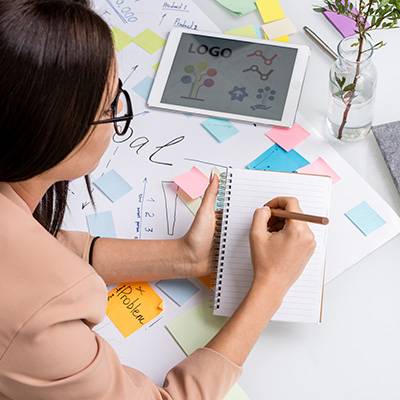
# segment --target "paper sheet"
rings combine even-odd
[[[345,213],[345,214],[354,225],[366,236],[371,234],[380,228],[386,223],[384,219],[375,212],[367,202],[364,201],[358,205]]]
[[[92,236],[96,236],[112,238],[117,238],[116,234],[115,229],[113,217],[111,211],[105,211],[94,214],[90,214],[86,215],[86,218],[89,232]]]
[[[262,28],[269,39],[274,40],[290,34],[296,33],[297,31],[291,20],[288,18],[284,18],[279,20],[275,21],[262,25]]]
[[[147,282],[136,282],[132,283],[125,283],[118,286],[109,292],[106,313],[110,319],[125,338],[148,323],[162,312],[163,308],[163,304],[162,300],[151,287]]]
[[[198,348],[203,347],[209,342],[222,327],[226,323],[227,319],[223,317],[217,317],[212,314],[209,301],[205,301],[181,315],[166,325],[167,329],[185,353],[187,356]],[[237,383],[236,383],[229,393],[225,396],[224,400],[250,400]]]
[[[249,164],[247,165],[247,169],[279,171],[284,172],[296,172],[296,170],[310,163],[296,151],[293,149],[288,152],[282,149],[279,145],[275,144],[268,149]]]
[[[276,127],[268,131],[265,135],[276,143],[285,150],[289,151],[298,145],[310,136],[310,133],[308,132],[297,123],[295,123],[292,128],[282,128]]]
[[[156,286],[160,289],[179,306],[182,306],[200,290],[191,282],[187,279],[169,279],[167,280],[163,280],[156,283]]]
[[[99,189],[113,202],[117,201],[131,191],[132,187],[113,169],[104,175],[93,182],[95,186]]]
[[[202,126],[213,136],[216,138],[219,143],[223,142],[227,140],[239,132],[239,130],[229,120],[212,117],[202,122]]]
[[[190,171],[175,177],[173,180],[179,187],[181,189],[188,195],[193,199],[196,199],[203,195],[209,183],[209,180],[206,175],[201,172],[198,168],[192,167]]]
[[[254,0],[216,0],[217,2],[230,11],[240,16],[247,14],[255,10],[256,8],[255,3],[254,5]]]
[[[297,170],[298,173],[302,173],[320,175],[326,175],[331,177],[332,179],[332,184],[336,183],[341,179],[339,175],[331,168],[325,160],[320,157],[317,160]]]
[[[167,41],[149,29],[146,29],[138,35],[133,38],[132,41],[150,54],[153,54],[164,46]]]
[[[268,23],[274,21],[285,18],[285,15],[282,9],[278,0],[259,0],[255,2],[255,3],[259,11],[261,16],[264,23]]]

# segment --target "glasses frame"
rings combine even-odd
[[[133,109],[130,97],[127,91],[122,88],[122,82],[119,78],[118,90],[117,94],[111,105],[111,110],[114,116],[116,114],[120,95],[122,92],[125,96],[127,105],[128,112],[125,116],[117,117],[112,118],[93,122],[92,124],[96,125],[98,124],[113,123],[115,132],[119,136],[123,136],[127,131],[129,127],[130,122],[133,118]],[[117,123],[121,121],[128,121],[128,122],[122,132],[118,132],[118,127]]]

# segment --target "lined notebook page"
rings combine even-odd
[[[227,177],[220,248],[216,284],[214,315],[231,316],[247,293],[253,280],[253,271],[250,255],[249,241],[248,237],[254,211],[276,196],[293,196],[298,198],[303,212],[320,216],[328,216],[331,184],[331,179],[327,177],[280,172],[264,171],[229,169]],[[326,243],[327,239],[327,226],[310,223],[317,245],[314,253],[302,274],[286,295],[281,306],[272,319],[280,321],[307,322],[319,323],[320,319],[322,303]]]

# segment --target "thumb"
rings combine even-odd
[[[214,210],[216,198],[217,197],[219,184],[218,178],[216,174],[215,173],[204,194],[201,205],[199,211],[204,208],[205,209],[211,208]]]

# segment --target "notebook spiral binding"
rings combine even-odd
[[[214,269],[212,283],[214,287],[212,298],[212,303],[211,307],[215,309],[219,308],[221,286],[222,284],[222,278],[224,265],[225,247],[226,238],[225,237],[228,222],[231,182],[230,175],[228,171],[220,173],[219,178],[219,189],[216,202],[216,225],[214,237],[213,260],[213,267]]]

